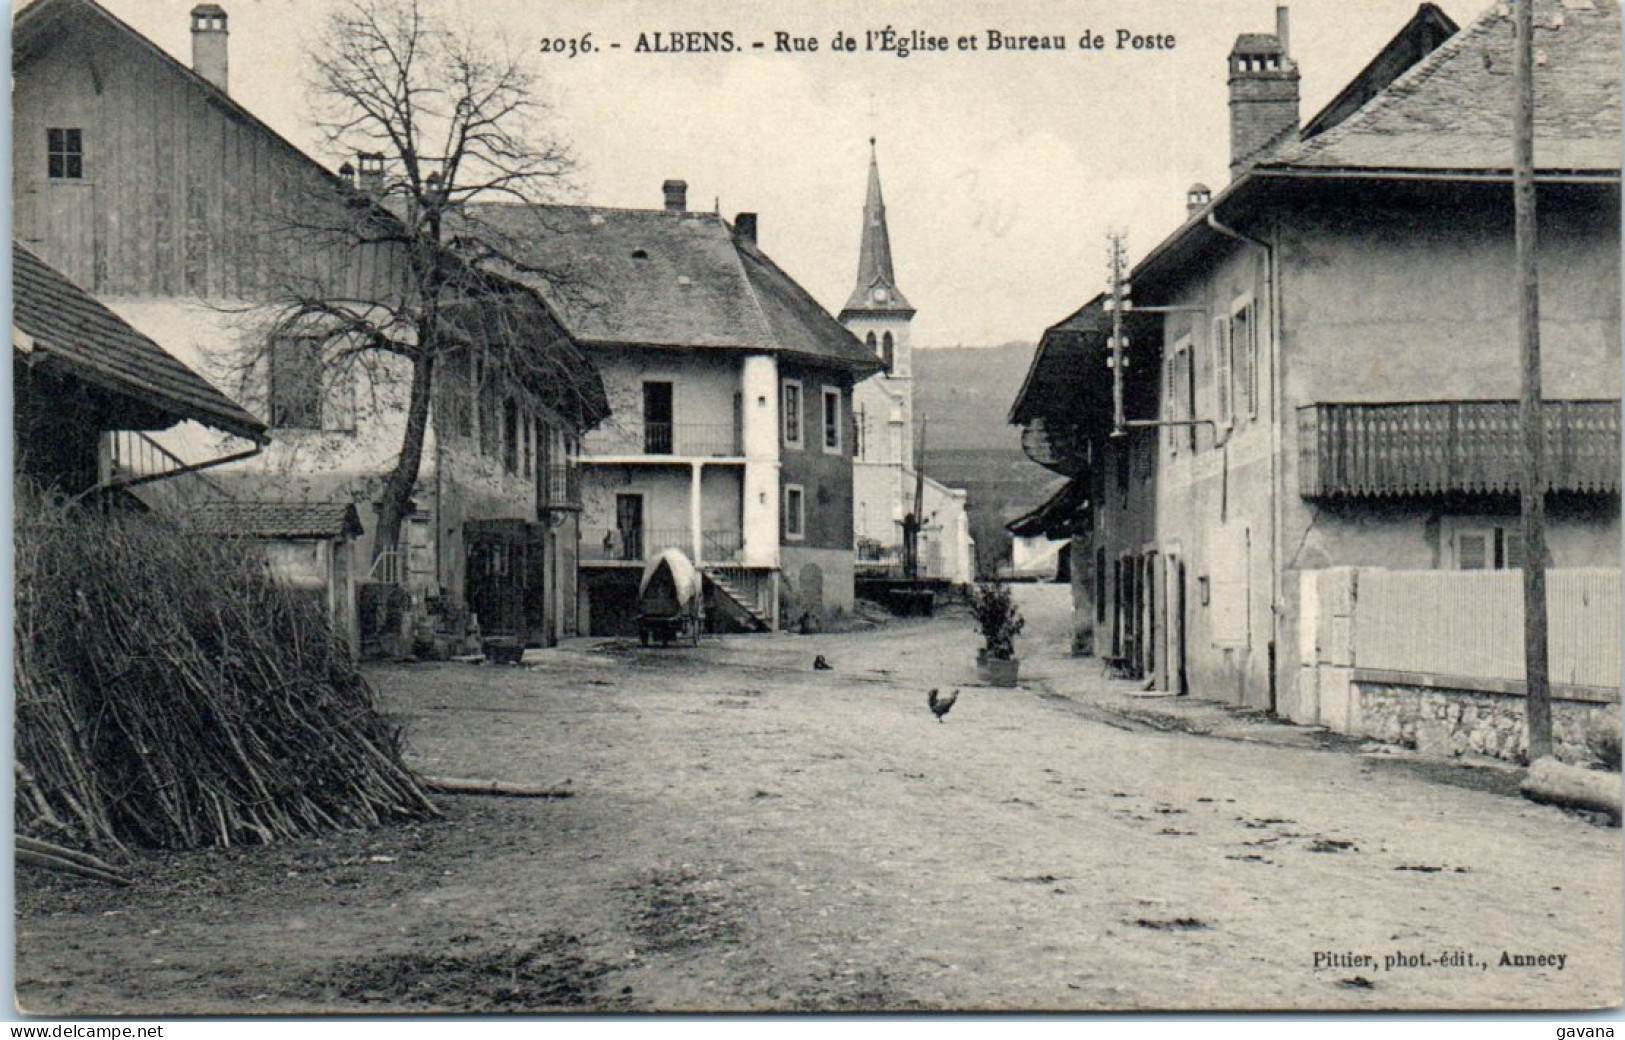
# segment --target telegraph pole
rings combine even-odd
[[[1112,232],[1108,237],[1108,267],[1112,329],[1109,346],[1110,356],[1109,365],[1113,371],[1113,426],[1111,436],[1122,437],[1125,433],[1124,396],[1124,370],[1127,364],[1123,317],[1127,292],[1124,282],[1126,251],[1122,233]]]
[[[1513,183],[1521,370],[1520,421],[1523,433],[1521,495],[1527,742],[1530,762],[1552,753],[1550,693],[1548,670],[1548,625],[1545,564],[1545,441],[1542,403],[1536,211],[1534,168],[1533,0],[1514,0],[1514,114]]]

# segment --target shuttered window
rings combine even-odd
[[[1215,420],[1220,431],[1227,429],[1232,424],[1234,396],[1233,389],[1229,322],[1219,317],[1211,322],[1210,348],[1211,348],[1215,411]]]

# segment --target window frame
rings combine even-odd
[[[1170,427],[1170,452],[1176,458],[1180,451],[1180,440],[1186,440],[1187,451],[1194,452],[1196,428],[1193,423],[1195,407],[1194,336],[1188,332],[1176,340],[1172,350],[1169,393],[1170,419],[1186,421],[1187,425]]]
[[[82,127],[47,127],[47,180],[52,182],[85,181],[85,172],[84,133]],[[62,135],[60,148],[54,135]],[[61,161],[61,172],[56,172],[57,160]]]
[[[1238,379],[1237,385],[1246,402],[1245,417],[1256,420],[1258,413],[1259,381],[1258,377],[1259,311],[1255,297],[1250,293],[1239,295],[1232,303],[1230,317],[1231,367],[1233,379]],[[1237,319],[1246,315],[1246,339],[1238,348],[1235,335]],[[1233,424],[1242,418],[1241,397],[1232,393],[1232,412]],[[1246,377],[1242,381],[1238,376],[1241,370],[1235,361],[1239,356],[1246,359]]]
[[[806,518],[805,511],[806,497],[805,488],[802,484],[786,483],[783,490],[783,528],[785,541],[804,541],[806,537]],[[790,507],[793,494],[797,506],[793,511]],[[792,528],[792,517],[795,523]]]
[[[1453,571],[1484,571],[1488,572],[1521,570],[1523,553],[1521,524],[1492,518],[1463,518],[1451,522],[1448,540],[1449,556],[1446,569]],[[1483,547],[1482,567],[1464,567],[1461,549],[1463,538],[1481,539]]]
[[[786,379],[781,380],[780,412],[781,439],[784,446],[799,449],[805,449],[805,438],[804,389],[801,379]],[[794,388],[795,408],[791,409],[788,403]],[[794,428],[794,436],[792,437],[792,420]]]
[[[825,454],[836,455],[844,455],[844,440],[845,410],[843,406],[843,394],[841,388],[824,386],[821,394],[822,449]],[[833,423],[830,413],[830,401],[834,400],[834,410]],[[832,432],[834,443],[830,443]]]

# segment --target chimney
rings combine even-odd
[[[228,44],[227,13],[217,4],[198,4],[191,12],[192,70],[224,92],[228,91]]]
[[[746,242],[752,245],[757,245],[757,221],[758,217],[757,213],[744,212],[737,214],[734,223],[734,236],[736,240]]]
[[[1211,190],[1204,184],[1198,182],[1192,185],[1187,192],[1187,218],[1194,216],[1206,208],[1211,201]]]
[[[666,180],[662,185],[664,196],[665,211],[681,213],[686,211],[686,198],[687,182],[682,180]]]
[[[376,196],[382,193],[384,186],[384,155],[378,152],[358,152],[357,156],[356,187],[365,193]]]
[[[1290,57],[1289,12],[1286,6],[1277,7],[1276,34],[1245,33],[1238,36],[1228,59],[1231,156],[1230,169],[1232,178],[1295,136],[1299,128],[1299,74],[1296,64]]]

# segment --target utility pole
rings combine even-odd
[[[1127,366],[1126,347],[1123,316],[1128,289],[1124,282],[1126,262],[1126,249],[1123,234],[1116,232],[1108,234],[1108,273],[1110,294],[1109,307],[1111,312],[1112,328],[1109,345],[1110,351],[1109,365],[1113,371],[1113,425],[1111,436],[1120,437],[1125,435],[1124,394],[1124,370]]]
[[[1533,0],[1514,0],[1514,44],[1513,183],[1521,370],[1520,421],[1523,433],[1521,495],[1527,742],[1530,762],[1550,755],[1552,750],[1548,654],[1548,624],[1545,565],[1545,441],[1542,405],[1536,210],[1534,166]]]

